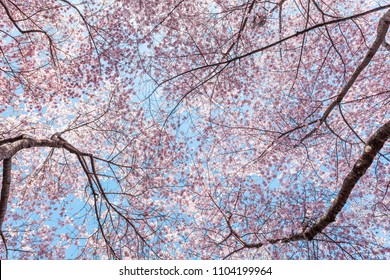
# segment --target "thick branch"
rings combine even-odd
[[[329,107],[324,114],[323,119],[325,119],[333,109],[336,106],[341,102],[343,98],[356,80],[360,74],[369,63],[372,59],[378,50],[381,45],[385,40],[386,35],[389,28],[390,22],[390,10],[388,10],[382,17],[379,22],[377,29],[377,35],[375,40],[360,65],[358,66],[348,82],[344,87],[340,93],[337,98]]]
[[[51,139],[38,139],[30,137],[26,135],[22,135],[4,140],[0,141],[0,160],[8,159],[15,155],[18,152],[23,149],[39,147],[63,148],[74,154],[78,153],[82,155],[88,155],[90,154],[80,152],[74,147],[61,137],[58,137],[56,133]]]
[[[59,141],[48,139],[36,139],[29,137],[25,135],[23,135],[19,137],[16,138],[21,138],[15,141],[6,143],[0,146],[0,160],[9,159],[13,156],[19,151],[23,149],[35,147],[62,147],[62,143]]]
[[[385,38],[389,28],[390,22],[390,10],[388,10],[381,18],[378,25],[377,30],[377,35],[375,40],[362,61],[358,66],[348,81],[345,85],[341,90],[337,97],[328,107],[319,121],[319,124],[304,137],[301,141],[302,142],[313,134],[326,120],[335,107],[339,105],[343,99],[355,82],[361,73],[368,65],[377,52],[381,45],[385,45]]]
[[[4,220],[7,208],[7,204],[10,191],[11,179],[11,159],[4,159],[3,162],[3,176],[1,193],[0,202],[0,231],[2,234],[2,227]]]
[[[0,212],[0,233],[5,245],[5,239],[2,233],[1,228],[6,212],[8,197],[9,196],[11,171],[11,158],[18,152],[23,149],[38,147],[62,148],[71,153],[76,155],[87,177],[89,185],[93,194],[95,214],[98,222],[101,233],[106,243],[114,257],[118,258],[113,247],[105,233],[103,225],[106,221],[101,221],[99,212],[100,212],[97,200],[98,195],[94,188],[95,184],[98,188],[99,192],[103,197],[108,208],[111,209],[127,222],[126,223],[132,227],[138,237],[148,246],[150,250],[157,254],[149,244],[129,218],[124,215],[108,198],[99,180],[95,164],[95,157],[91,154],[82,152],[65,140],[61,135],[61,133],[56,133],[49,139],[38,139],[30,137],[26,135],[21,135],[11,138],[0,140],[0,160],[4,160],[3,177],[3,188],[1,193]],[[85,156],[89,157],[91,162],[91,170],[86,161]]]
[[[345,178],[337,196],[328,210],[313,226],[309,227],[303,232],[296,234],[287,237],[267,240],[267,243],[274,244],[279,243],[277,242],[288,243],[293,241],[306,240],[313,240],[316,235],[321,233],[327,226],[335,221],[338,214],[343,208],[356,184],[359,180],[366,172],[371,165],[374,159],[384,145],[390,138],[390,121],[388,121],[375,132],[367,141],[362,154],[355,163],[352,169]],[[231,230],[233,235],[244,245],[241,248],[230,253],[226,258],[239,251],[245,248],[259,248],[265,245],[265,242],[255,243],[248,243]]]
[[[3,176],[1,193],[0,200],[0,235],[5,247],[6,253],[6,257],[8,260],[8,250],[5,236],[4,236],[2,228],[6,213],[7,209],[7,205],[10,191],[11,181],[11,174],[12,162],[11,158],[9,159],[4,159],[3,162]]]
[[[390,138],[390,121],[389,121],[378,129],[368,140],[364,148],[364,151],[357,161],[352,169],[346,177],[336,198],[327,212],[315,225],[307,230],[304,234],[307,239],[311,240],[331,223],[334,222],[337,215],[342,209],[347,201],[352,190],[360,178],[364,175],[381,149],[386,141]]]

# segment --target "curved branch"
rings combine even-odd
[[[48,139],[38,139],[32,138],[26,135],[22,135],[17,137],[6,140],[2,140],[3,144],[0,144],[0,160],[9,159],[13,156],[18,152],[23,149],[35,147],[48,147],[59,148],[63,146],[61,142],[56,140]]]
[[[347,201],[352,190],[358,181],[366,172],[372,163],[375,157],[390,137],[390,121],[388,121],[373,134],[368,140],[365,146],[362,154],[344,180],[340,190],[336,198],[333,202],[327,213],[318,220],[315,225],[310,228],[303,234],[307,239],[311,240],[331,223],[334,222],[337,215],[342,209]]]
[[[377,35],[375,40],[362,61],[358,66],[348,81],[341,90],[337,97],[328,107],[323,114],[319,121],[319,124],[314,128],[305,136],[301,139],[301,143],[308,138],[319,129],[319,127],[323,124],[334,108],[340,104],[345,96],[353,85],[361,73],[368,65],[371,61],[382,44],[383,45],[385,43],[385,39],[390,23],[390,9],[380,18],[377,30]]]
[[[94,188],[94,185],[96,185],[108,208],[113,210],[117,214],[133,229],[135,233],[142,241],[148,247],[157,255],[158,255],[148,243],[145,238],[132,222],[130,218],[126,217],[109,199],[99,180],[95,164],[95,157],[91,154],[83,152],[76,148],[65,139],[61,137],[61,133],[54,133],[50,139],[39,139],[33,138],[27,135],[21,135],[6,139],[0,140],[0,160],[4,160],[3,175],[3,186],[1,194],[0,209],[0,232],[4,245],[6,242],[1,230],[1,226],[5,217],[11,181],[11,159],[15,154],[23,149],[38,147],[62,148],[66,150],[70,153],[76,155],[83,170],[87,177],[88,183],[93,194],[95,215],[99,226],[99,229],[110,251],[115,258],[119,259],[110,241],[107,237],[104,231],[103,224],[100,219],[97,201],[98,194]],[[84,157],[89,157],[90,161],[90,168]],[[110,161],[104,160],[106,162],[111,163]]]
[[[315,236],[321,233],[327,226],[335,221],[338,214],[343,208],[356,184],[365,173],[371,165],[374,159],[384,145],[390,138],[390,121],[388,121],[375,132],[367,141],[363,152],[356,162],[352,169],[345,178],[337,196],[325,214],[313,225],[307,228],[302,232],[298,234],[294,234],[287,237],[267,240],[268,244],[287,243],[294,241],[305,240],[313,240]],[[229,257],[236,252],[246,248],[259,248],[265,245],[266,242],[254,243],[247,243],[241,238],[230,228],[232,234],[236,236],[242,245],[239,249],[229,254],[225,258]]]

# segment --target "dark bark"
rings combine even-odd
[[[7,208],[7,204],[9,196],[10,191],[11,179],[11,174],[12,162],[11,158],[7,159],[3,159],[3,174],[2,185],[0,201],[0,232],[2,232],[2,227],[4,220]]]
[[[3,173],[2,186],[0,200],[0,235],[5,247],[6,253],[6,257],[8,260],[8,250],[7,246],[6,239],[3,232],[3,223],[5,218],[10,191],[11,182],[11,178],[12,160],[11,158],[7,159],[3,159]]]
[[[368,140],[365,146],[364,151],[357,161],[352,169],[346,177],[336,198],[327,212],[316,224],[304,233],[307,239],[311,240],[327,226],[331,223],[335,221],[337,215],[342,209],[347,201],[352,190],[358,181],[366,172],[372,163],[375,157],[379,152],[385,143],[390,137],[390,121],[389,121],[377,130]]]
[[[355,163],[351,171],[347,174],[339,191],[336,197],[327,211],[313,226],[307,228],[301,233],[282,238],[267,240],[268,243],[273,244],[280,242],[285,243],[302,240],[313,240],[315,236],[321,233],[327,226],[336,221],[337,216],[343,208],[347,201],[353,189],[362,176],[363,176],[371,165],[376,156],[390,137],[390,121],[388,121],[375,132],[368,140],[361,155]],[[242,244],[242,247],[229,254],[226,258],[235,253],[245,248],[261,248],[265,243],[246,243],[230,226],[231,235],[235,236]]]
[[[322,116],[319,120],[319,124],[309,132],[306,136],[301,139],[301,143],[315,133],[318,129],[326,120],[336,106],[340,104],[348,92],[352,87],[359,76],[362,72],[369,64],[379,49],[381,45],[385,46],[386,40],[385,42],[386,35],[388,31],[390,23],[390,10],[388,10],[381,18],[378,23],[377,32],[375,40],[366,54],[364,58],[355,70],[351,76],[348,81],[341,90],[337,97],[327,108]]]

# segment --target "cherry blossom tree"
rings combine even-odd
[[[1,16],[0,74],[1,99],[0,158],[2,162],[2,184],[0,206],[1,257],[13,259],[260,259],[385,259],[390,257],[390,196],[388,190],[390,186],[389,44],[390,6],[386,1],[292,0],[262,1],[257,0],[133,1],[128,0],[58,1],[20,1],[0,0]]]

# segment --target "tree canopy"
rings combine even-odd
[[[78,1],[74,0],[0,0],[0,159],[2,163],[2,181],[0,205],[1,258],[20,259],[384,259],[390,258],[390,105],[390,47],[389,43],[390,7],[387,1],[293,0],[262,1],[258,0],[167,0],[163,1],[103,0]]]

